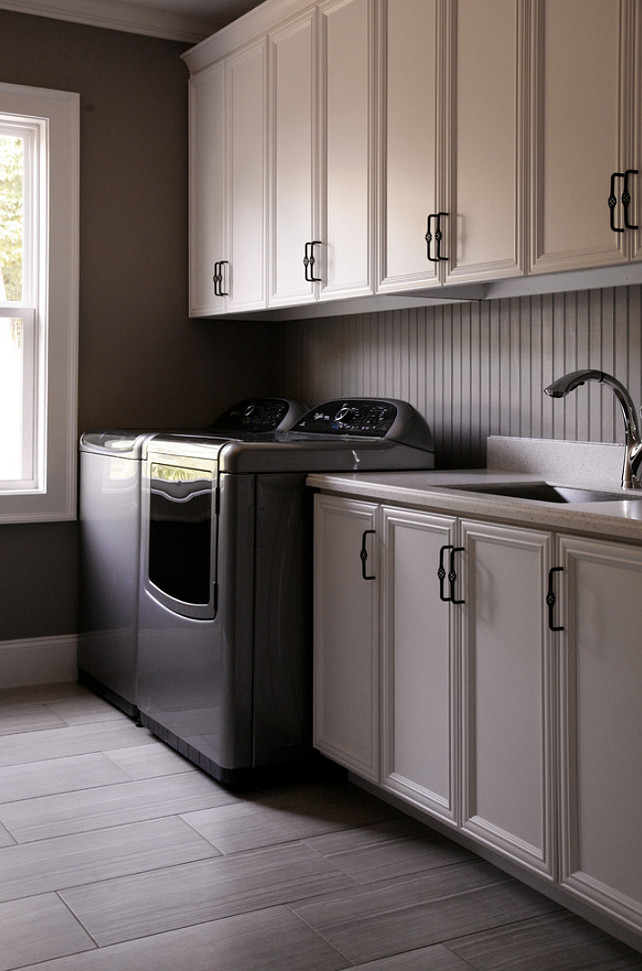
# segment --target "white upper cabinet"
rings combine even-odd
[[[266,302],[266,45],[264,40],[253,44],[193,75],[190,81],[190,316],[208,316],[227,311],[264,309]]]
[[[271,150],[270,249],[270,307],[372,294],[372,239],[374,222],[373,124],[374,102],[374,0],[330,0],[270,33]]]
[[[521,39],[524,29],[521,0],[461,0],[446,4],[433,0],[394,0],[386,4],[381,59],[382,133],[379,280],[380,292],[499,278],[523,273],[523,91],[525,76]]]
[[[266,307],[266,196],[267,124],[266,101],[267,45],[264,39],[230,56],[226,62],[226,109],[228,162],[227,171],[229,272],[227,276],[228,310],[256,310]]]
[[[447,22],[446,104],[443,209],[450,214],[444,220],[445,283],[459,283],[521,275],[524,271],[523,239],[524,233],[524,101],[525,79],[523,2],[518,0],[458,0],[446,8],[452,15]]]
[[[189,260],[190,264],[189,305],[190,316],[207,316],[224,310],[225,298],[219,295],[223,289],[213,277],[224,268],[222,261],[227,259],[225,232],[226,216],[226,201],[224,137],[225,73],[224,62],[218,62],[210,68],[195,75],[190,80],[190,211]]]
[[[633,197],[639,194],[639,176],[626,172],[639,166],[640,157],[633,157],[628,114],[632,100],[632,31],[630,22],[631,4],[624,0],[534,0],[532,32],[533,99],[530,162],[532,173],[530,272],[536,273],[613,265],[627,261],[632,231],[626,228],[626,207],[622,201],[627,181]],[[613,195],[614,206],[610,208],[607,200]],[[632,221],[633,209],[630,205],[628,223]]]
[[[564,272],[569,286],[587,285],[574,271],[607,268],[600,285],[636,282],[642,258],[642,0],[268,0],[185,55],[191,74],[190,148],[190,314],[197,315],[285,308],[380,295],[416,296],[428,300],[516,295],[552,284],[544,275]]]
[[[375,5],[373,0],[331,0],[320,5],[321,27],[321,218],[320,251],[322,258],[315,268],[320,279],[320,299],[369,295],[373,292],[373,277],[374,171],[374,55]]]
[[[270,34],[270,79],[272,124],[270,198],[270,276],[269,305],[276,306],[304,303],[313,300],[316,294],[313,278],[317,276],[320,255],[319,244],[311,245],[319,236],[317,208],[318,179],[316,170],[318,145],[317,130],[317,79],[316,75],[317,15],[314,9]]]
[[[383,32],[381,86],[382,110],[381,138],[380,237],[378,269],[379,291],[386,292],[432,286],[440,282],[440,262],[428,260],[426,239],[428,215],[439,212],[437,140],[438,118],[438,51],[437,0],[394,0],[385,6],[385,24]]]

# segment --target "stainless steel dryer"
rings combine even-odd
[[[311,755],[311,655],[312,493],[304,483],[310,471],[434,468],[433,439],[425,421],[408,403],[385,399],[334,400],[309,412],[288,432],[242,442],[210,437],[158,436],[148,444],[144,462],[139,622],[138,697],[141,721],[153,732],[220,781],[231,784]]]
[[[84,433],[80,440],[80,536],[81,550],[79,615],[80,629],[78,657],[79,679],[132,717],[138,717],[137,690],[137,648],[140,542],[140,491],[141,467],[145,446],[158,431],[100,431]],[[227,409],[210,427],[217,435],[242,439],[289,428],[308,410],[301,402],[286,398],[253,398],[244,400]],[[205,434],[203,430],[180,433],[186,437]]]

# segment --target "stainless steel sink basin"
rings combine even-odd
[[[532,483],[498,483],[468,484],[454,487],[461,490],[490,495],[511,497],[539,501],[559,503],[611,502],[618,501],[638,500],[642,499],[642,490],[638,493],[607,492],[595,490],[570,487],[555,486],[545,482],[536,482]]]

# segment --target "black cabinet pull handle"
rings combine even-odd
[[[454,567],[454,558],[456,553],[464,551],[465,547],[456,547],[451,544],[442,546],[439,553],[439,565],[437,573],[440,585],[439,597],[441,601],[456,604],[461,604],[466,602],[462,599],[455,598],[455,583],[457,579],[457,574]],[[449,558],[448,570],[447,572],[444,562],[446,550],[450,551]],[[445,595],[445,580],[448,579],[449,589],[449,594]]]
[[[223,282],[224,278],[223,265],[227,265],[229,261],[225,260],[215,262],[214,267],[213,284],[214,282],[214,294],[221,297],[228,296],[228,292],[223,290]]]
[[[546,597],[546,601],[548,608],[548,626],[551,631],[564,631],[564,626],[555,625],[554,620],[554,610],[556,602],[556,596],[554,588],[554,574],[558,572],[563,572],[564,567],[554,567],[549,570],[548,579],[548,589]]]
[[[451,602],[451,596],[446,596],[444,592],[444,583],[447,574],[444,562],[444,554],[446,550],[452,550],[453,548],[452,544],[450,545],[445,545],[440,548],[439,555],[439,565],[437,575],[439,580],[440,588],[439,596],[441,601],[446,602]]]
[[[367,575],[366,570],[366,562],[368,558],[368,553],[366,547],[366,537],[371,534],[375,534],[375,530],[369,529],[371,530],[365,530],[362,535],[362,545],[360,555],[362,570],[362,578],[365,580],[374,580],[376,579],[375,575]]]
[[[314,245],[321,245],[321,241],[317,240],[313,240],[305,243],[303,265],[304,263],[304,273],[306,282],[321,282],[321,277],[316,277],[314,274],[314,265],[316,261],[314,254]]]
[[[447,261],[448,257],[441,255],[441,241],[443,237],[440,220],[442,216],[449,216],[446,212],[430,213],[427,218],[427,231],[425,237],[427,248],[427,259],[431,262]],[[433,238],[435,241],[435,256],[431,256],[431,245]],[[432,221],[434,218],[436,227],[434,233],[432,231]]]
[[[624,215],[624,223],[626,229],[636,230],[640,227],[629,222],[629,208],[631,201],[631,197],[629,189],[629,175],[638,175],[638,170],[634,169],[627,169],[624,174],[624,184],[621,199],[623,205]]]
[[[620,233],[625,232],[624,228],[616,226],[615,221],[615,211],[618,201],[615,190],[615,182],[617,178],[624,178],[624,173],[618,172],[613,172],[611,175],[610,188],[610,194],[607,201],[610,211],[610,227],[613,232]]]
[[[454,568],[454,558],[456,553],[465,551],[465,547],[452,547],[450,552],[448,577],[450,585],[450,599],[453,604],[461,604],[465,603],[465,599],[457,599],[455,596],[455,583],[457,579],[457,574]]]

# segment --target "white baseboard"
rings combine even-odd
[[[23,639],[11,641],[0,641],[0,689],[73,681],[77,680],[77,635],[63,635],[59,636]]]

